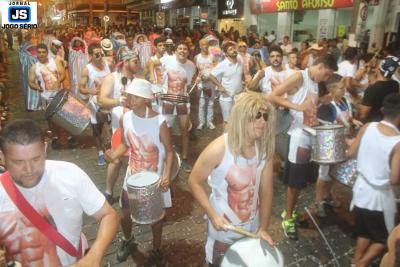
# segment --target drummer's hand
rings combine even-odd
[[[265,72],[262,68],[261,70],[258,70],[256,74],[257,78],[260,79],[264,78],[265,76]]]
[[[170,183],[170,179],[168,177],[164,176],[161,181],[161,185],[160,183],[163,192],[166,192],[169,188]]]
[[[261,236],[259,237],[269,243],[272,246],[274,246],[274,243],[271,237],[267,232],[266,230],[261,229],[258,231],[258,235]]]
[[[218,87],[218,92],[219,90],[220,94],[226,97],[229,97],[229,95],[225,88],[221,85],[222,86]]]
[[[301,105],[299,105],[298,111],[299,111],[303,112],[307,110],[311,110],[314,105],[314,104],[311,98],[307,98]]]
[[[352,122],[357,128],[361,128],[364,124],[360,121],[355,119],[353,119]]]
[[[227,231],[226,225],[232,224],[223,216],[216,215],[215,217],[210,218],[211,221],[214,227],[217,231]]]
[[[105,160],[109,162],[113,161],[113,156],[112,158],[113,153],[112,149],[109,149],[105,151],[104,156]]]

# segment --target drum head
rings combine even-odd
[[[159,179],[160,178],[157,173],[147,171],[143,171],[130,176],[127,179],[127,186],[136,187],[145,187],[149,185],[151,185],[157,182]]]
[[[283,267],[284,265],[283,257],[280,251],[275,247],[270,246],[266,241],[256,238],[242,238],[234,243],[226,252],[220,267],[237,267],[241,266],[262,267]]]
[[[55,113],[59,110],[60,107],[62,107],[62,103],[67,96],[67,91],[65,90],[60,90],[54,97],[53,99],[47,107],[45,113],[45,118],[48,119]]]

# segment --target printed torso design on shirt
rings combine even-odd
[[[163,166],[165,151],[160,139],[160,126],[163,121],[163,117],[160,115],[150,118],[141,118],[135,115],[132,110],[125,113],[123,117],[124,137],[128,146],[130,147],[130,151],[127,174],[131,175],[144,170],[155,172],[161,175],[163,170]]]
[[[37,80],[41,82],[41,87],[46,91],[57,91],[61,88],[59,88],[58,77],[58,73],[57,66],[54,60],[55,59],[49,59],[49,61],[45,64],[43,64],[39,62],[36,63],[36,74]]]
[[[203,76],[203,75],[207,77],[211,74],[211,70],[212,70],[214,66],[213,61],[213,56],[211,55],[203,56],[205,55],[199,54],[196,57],[196,67],[197,67],[199,71],[199,75]],[[201,85],[201,87],[204,88],[211,88],[213,87],[213,83],[209,80],[204,82],[202,80]]]
[[[191,61],[187,60],[185,64],[178,63],[175,57],[169,57],[162,60],[163,68],[163,92],[168,94],[181,95],[187,95],[186,89],[190,84],[194,74],[195,70],[195,66]]]
[[[240,166],[236,164],[232,164],[225,178],[228,185],[227,188],[228,199],[228,203],[230,207],[240,219],[242,223],[249,220],[251,215],[251,210],[253,202],[254,195],[256,188],[256,168],[255,164],[244,166]]]

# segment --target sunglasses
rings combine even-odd
[[[268,113],[264,112],[260,112],[260,111],[256,114],[255,119],[255,120],[259,120],[262,116],[264,120],[266,123],[268,120]]]
[[[242,45],[240,46],[238,47],[240,48],[245,47],[246,49],[247,46]]]
[[[102,53],[98,53],[94,54],[95,57],[98,58],[102,57]]]

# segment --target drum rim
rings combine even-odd
[[[311,127],[314,129],[318,131],[331,130],[343,129],[346,128],[342,125],[338,124],[333,124],[329,125],[322,125]]]
[[[126,180],[127,187],[136,188],[142,188],[147,186],[151,186],[156,184],[160,182],[161,177],[155,172],[144,170],[145,171],[141,171],[134,174],[129,175]],[[132,177],[142,175],[146,173],[149,173],[159,178],[154,182],[150,184],[140,186],[134,185],[132,185],[128,184],[128,180]]]
[[[264,242],[268,242],[260,238],[243,237],[237,240],[229,246],[229,247],[226,251],[223,258],[222,257],[221,265],[222,267],[222,264],[227,257],[227,253],[231,247],[235,245],[236,243],[240,241],[241,242],[245,242],[245,240],[254,240],[254,239],[263,241]],[[282,266],[285,266],[285,263],[282,252],[279,250],[277,246],[273,246],[278,255],[278,257],[282,259]]]
[[[45,118],[48,119],[52,117],[53,115],[59,111],[62,105],[65,101],[65,99],[63,99],[68,97],[68,91],[64,89],[59,90],[53,99],[46,108],[45,114]],[[55,105],[54,110],[50,111],[49,108],[52,102],[53,101],[59,97],[59,95],[62,95],[59,102]]]

